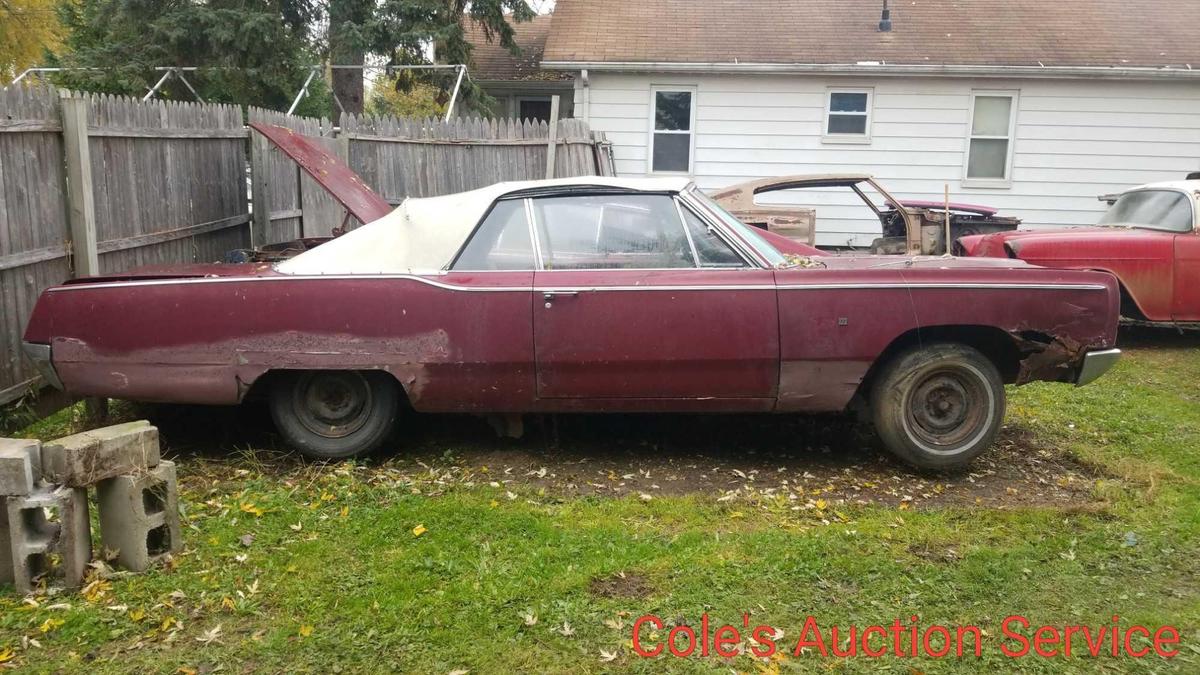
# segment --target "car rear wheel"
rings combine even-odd
[[[341,459],[365,455],[377,449],[393,429],[399,407],[399,395],[395,382],[384,373],[347,371],[308,371],[288,374],[275,382],[270,395],[270,410],[277,429],[296,450],[310,458],[326,460]]]
[[[888,450],[906,462],[923,469],[961,469],[992,444],[1004,419],[1005,395],[1002,379],[995,365],[976,349],[962,344],[940,343],[912,349],[897,356],[884,369],[873,385],[871,393],[872,418],[877,431]]]

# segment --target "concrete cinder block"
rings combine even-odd
[[[145,571],[152,564],[169,554],[178,552],[182,547],[175,463],[163,460],[156,468],[137,474],[109,478],[97,484],[97,502],[99,513],[102,547],[118,552],[117,563],[123,568],[137,572]]]
[[[44,444],[41,451],[41,472],[44,480],[73,487],[85,487],[113,477],[140,473],[158,466],[160,459],[158,430],[145,420],[106,427],[58,439]]]
[[[0,496],[22,496],[30,494],[37,488],[41,472],[40,442],[33,439],[18,439],[0,438]]]
[[[92,552],[86,488],[44,487],[27,496],[10,496],[5,498],[9,550],[12,563],[12,581],[20,594],[33,593],[36,577],[54,571],[62,585],[71,590],[81,586]],[[56,570],[51,570],[51,559],[56,553],[60,563]],[[49,517],[48,512],[56,517]]]

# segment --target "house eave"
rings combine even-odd
[[[992,78],[1117,79],[1127,80],[1200,79],[1200,69],[1183,67],[1041,66],[888,64],[873,62],[840,64],[729,63],[639,62],[585,61],[543,61],[541,67],[548,69],[570,71],[705,74],[815,74],[838,75],[983,77]]]

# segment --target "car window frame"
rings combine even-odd
[[[1134,190],[1129,190],[1121,194],[1118,200],[1128,195],[1149,192],[1171,192],[1182,196],[1190,211],[1190,225],[1187,229],[1181,230],[1153,226],[1148,224],[1136,223],[1097,223],[1097,227],[1126,227],[1170,234],[1185,234],[1197,232],[1197,201],[1193,193],[1170,187],[1148,187]],[[1115,207],[1115,202],[1110,208]],[[1104,215],[1108,215],[1106,210]]]
[[[506,195],[494,200],[464,239],[455,255],[443,269],[442,273],[524,273],[536,271],[541,269],[541,263],[537,248],[536,229],[533,225],[531,208],[527,197],[510,197]],[[467,269],[455,269],[456,266],[484,225],[501,202],[518,200],[522,202],[525,213],[526,226],[529,230],[530,240],[534,255],[534,268],[525,270]]]
[[[537,271],[589,272],[672,271],[718,271],[722,272],[757,269],[765,267],[756,257],[748,256],[736,238],[727,231],[723,224],[708,216],[705,211],[685,199],[683,193],[643,191],[615,192],[608,191],[598,192],[574,191],[569,194],[527,197],[527,216],[533,232]],[[534,199],[547,198],[597,196],[613,196],[616,195],[638,195],[663,196],[672,199],[679,224],[686,236],[693,259],[693,266],[685,267],[592,268],[588,267],[576,267],[554,270],[545,268],[545,251],[540,237],[536,211],[533,205]],[[708,226],[712,228],[725,243],[729,245],[745,265],[739,267],[705,267],[701,265],[694,241],[681,212],[680,208],[686,208]]]

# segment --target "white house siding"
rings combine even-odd
[[[1023,219],[1030,228],[1094,223],[1105,207],[1096,197],[1147,182],[1180,179],[1187,172],[1200,170],[1200,84],[1189,82],[1091,80],[1087,81],[922,78],[821,78],[809,76],[725,75],[703,76],[591,73],[588,93],[576,82],[576,113],[613,141],[617,172],[623,176],[646,175],[651,86],[682,85],[695,88],[697,95],[693,176],[699,187],[710,191],[755,178],[805,173],[870,172],[899,198],[941,200],[948,182],[953,200],[992,205]],[[962,184],[972,90],[1011,90],[1019,92],[1011,186],[1002,188],[967,187]],[[828,87],[871,87],[874,93],[870,144],[834,144],[821,141],[826,92]],[[878,224],[840,194],[825,194],[817,211],[818,245],[867,245],[879,232]]]

